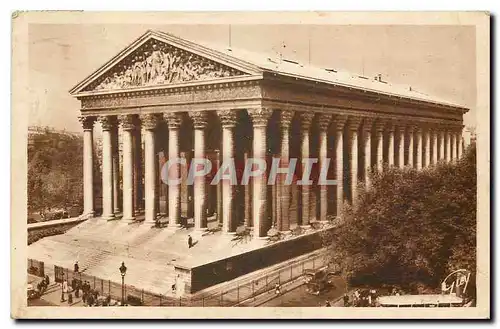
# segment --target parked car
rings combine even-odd
[[[317,270],[304,270],[304,281],[306,285],[306,289],[309,293],[317,295],[324,291],[326,291],[334,287],[333,278],[338,275],[338,272],[327,268]]]
[[[28,300],[36,299],[40,297],[40,292],[36,290],[34,286],[32,284],[28,284],[27,289],[27,296]]]

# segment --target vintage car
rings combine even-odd
[[[338,272],[327,268],[324,268],[316,270],[304,270],[303,276],[307,291],[312,294],[319,295],[321,292],[326,291],[334,287],[333,281],[334,277],[338,275]]]
[[[28,300],[36,299],[40,297],[40,293],[32,284],[28,284],[27,289],[27,296]]]

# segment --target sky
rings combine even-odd
[[[464,116],[464,125],[475,126],[476,88],[475,30],[473,26],[373,25],[230,25],[189,25],[85,24],[30,24],[29,29],[29,79],[28,84],[30,100],[29,124],[46,126],[78,132],[82,130],[78,120],[80,102],[69,95],[69,90],[92,73],[149,29],[164,31],[191,41],[229,46],[229,41],[233,47],[273,55],[279,50],[283,56],[316,66],[334,68],[370,77],[380,74],[388,82],[412,87],[417,90],[471,108],[470,112]]]

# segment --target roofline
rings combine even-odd
[[[104,73],[110,68],[112,64],[121,60],[127,55],[141,46],[144,41],[150,37],[155,37],[162,41],[170,42],[184,50],[198,52],[212,59],[216,55],[218,61],[226,62],[224,64],[240,70],[245,70],[252,76],[262,76],[266,73],[277,76],[293,78],[305,81],[320,83],[325,85],[336,86],[365,92],[390,98],[397,98],[421,103],[436,106],[461,110],[464,115],[471,110],[464,106],[447,102],[434,101],[422,98],[406,96],[395,93],[385,92],[344,83],[338,83],[327,80],[308,77],[306,76],[280,72],[270,69],[264,68],[239,58],[222,52],[164,32],[150,29],[136,39],[89,76],[69,90],[69,94],[76,97],[110,93],[126,92],[131,91],[143,90],[145,88],[133,88],[113,91],[99,92],[77,92],[100,75]],[[148,86],[147,89],[160,89],[165,88],[165,85],[156,87]],[[215,81],[210,79],[209,83]]]
[[[251,75],[255,75],[257,73],[262,73],[262,69],[258,66],[238,58],[187,40],[175,36],[164,32],[152,30],[147,30],[147,31],[124,48],[117,54],[100,67],[89,76],[70,89],[69,92],[72,96],[77,96],[78,91],[112,67],[111,64],[118,62],[131,52],[135,50],[140,46],[150,37],[154,37],[165,42],[174,44],[175,46],[187,51],[200,53],[213,60],[214,55],[218,56],[216,61],[222,61],[222,63]]]
[[[301,75],[289,74],[277,71],[267,69],[263,72],[266,73],[281,77],[294,78],[300,81],[304,81],[320,83],[326,85],[337,87],[346,88],[350,90],[354,90],[364,92],[368,92],[375,95],[383,96],[389,98],[394,98],[401,99],[409,101],[414,101],[425,104],[436,106],[436,105],[447,108],[452,109],[460,110],[464,114],[470,111],[470,109],[462,105],[445,102],[434,101],[427,99],[422,98],[405,96],[395,93],[386,92],[375,90],[376,89],[364,88],[359,86],[346,84],[347,83],[338,83],[326,80],[307,77]]]

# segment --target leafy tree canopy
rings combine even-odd
[[[81,136],[67,133],[54,131],[47,128],[36,134],[30,134],[29,138],[28,153],[28,210],[31,212],[44,212],[51,208],[65,208],[73,205],[82,203],[83,151],[83,141]]]
[[[409,286],[419,283],[429,287],[437,287],[447,274],[456,269],[465,268],[475,273],[476,265],[476,147],[472,144],[457,163],[443,164],[420,171],[409,168],[402,169],[392,168],[372,175],[372,188],[366,191],[360,190],[358,206],[353,209],[346,207],[344,214],[345,221],[331,238],[330,253],[333,262],[341,266],[344,276],[354,284],[382,285],[387,284]]]

